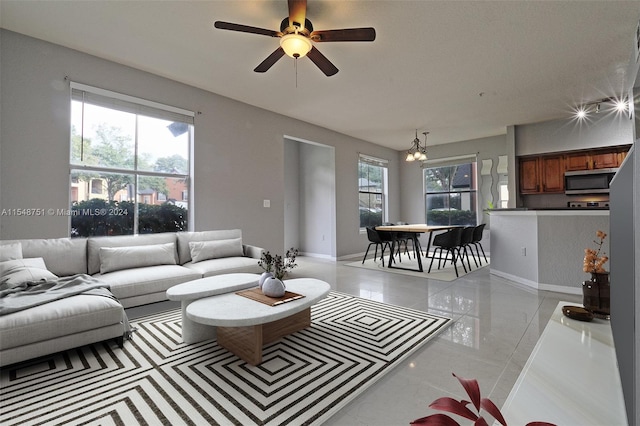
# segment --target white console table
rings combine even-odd
[[[562,425],[593,425],[624,426],[628,425],[610,323],[608,320],[595,319],[591,322],[583,322],[571,319],[561,313],[562,306],[569,305],[582,306],[567,302],[560,302],[546,327],[502,408],[502,412],[508,425],[522,425],[532,421],[544,421]]]

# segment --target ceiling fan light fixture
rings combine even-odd
[[[290,57],[295,58],[299,58],[303,57],[312,49],[312,45],[310,40],[302,35],[296,34],[288,34],[281,37],[280,41],[280,45],[286,54]]]

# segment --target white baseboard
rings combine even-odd
[[[327,260],[331,260],[335,261],[336,257],[330,255],[315,253],[303,252],[299,252],[300,257],[301,256],[305,256],[310,257],[323,259]]]
[[[491,268],[489,273],[504,278],[532,289],[562,293],[568,294],[581,295],[583,290],[581,288],[566,286],[561,286],[553,284],[540,283],[520,277],[501,271]]]

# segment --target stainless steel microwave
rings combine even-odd
[[[610,189],[610,183],[618,169],[619,168],[607,168],[601,169],[565,172],[565,194],[569,195],[586,194],[596,194],[609,193]]]

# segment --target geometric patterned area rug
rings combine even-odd
[[[490,261],[488,257],[486,262],[482,258],[483,264],[477,268],[472,259],[471,261],[472,271],[465,272],[461,262],[457,262],[458,276],[456,276],[455,270],[450,261],[445,265],[441,265],[441,269],[437,269],[437,258],[430,273],[427,272],[429,268],[430,258],[422,258],[423,272],[418,271],[418,264],[416,260],[403,257],[401,262],[396,262],[394,266],[415,269],[417,270],[412,270],[392,268],[387,267],[388,259],[385,259],[384,265],[379,259],[375,260],[371,258],[365,260],[364,265],[361,261],[346,263],[345,266],[354,267],[390,273],[416,277],[450,282],[471,272],[485,267],[489,265]],[[468,271],[468,266],[465,260],[465,265]]]
[[[121,350],[113,341],[94,344],[6,367],[0,370],[0,425],[66,425],[95,424],[132,425],[137,424],[164,425],[319,425],[449,325],[450,319],[415,310],[368,300],[332,291],[325,299],[312,307],[312,326],[265,347],[262,365],[251,366],[219,346],[212,340],[190,345],[181,342],[180,309],[145,316],[131,322],[138,329]]]

